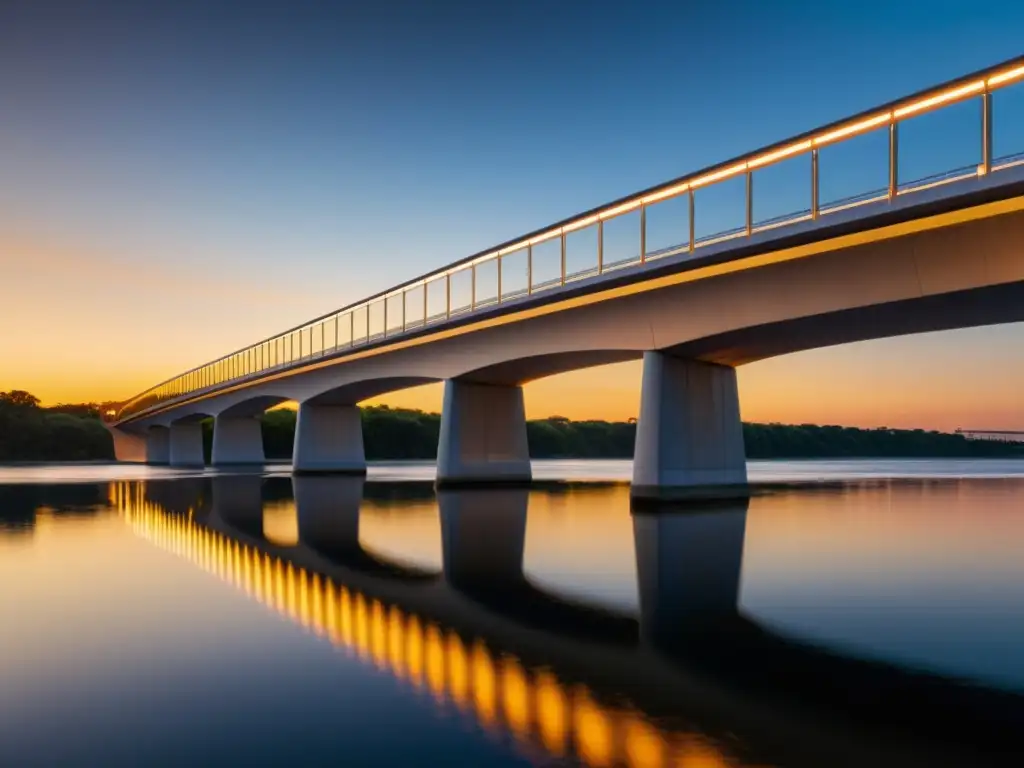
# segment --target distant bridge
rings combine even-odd
[[[999,92],[1024,80],[1024,56],[560,221],[176,376],[131,399],[120,411],[115,429],[146,437],[148,461],[181,466],[203,464],[200,419],[215,418],[213,464],[258,464],[264,459],[259,422],[254,417],[285,400],[300,402],[293,460],[295,472],[365,472],[358,402],[410,386],[444,381],[445,392],[437,471],[440,483],[514,482],[531,478],[522,384],[572,369],[642,358],[644,363],[633,477],[635,495],[743,493],[747,482],[735,367],[759,359],[833,344],[927,331],[1024,321],[1024,155],[997,153],[993,140]],[[977,130],[966,149],[925,176],[913,176],[904,159],[922,148],[900,136],[926,113],[959,108],[967,102],[977,103]],[[878,187],[839,197],[828,170],[838,148],[877,140],[883,177]],[[780,202],[794,185],[779,184],[779,173],[807,188],[789,206]],[[734,196],[735,207],[715,205],[724,196]]]
[[[1020,442],[1024,443],[1024,431],[998,430],[974,429],[966,429],[958,428],[955,433],[970,439],[995,441],[1000,442]]]

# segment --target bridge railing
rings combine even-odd
[[[1005,117],[995,103],[1009,86],[1024,84],[1024,61],[1021,57],[608,204],[482,252],[178,375],[129,400],[117,417],[127,419],[159,406],[360,349],[462,319],[471,314],[514,302],[519,303],[581,279],[637,267],[661,258],[690,253],[710,245],[812,220],[837,212],[968,179],[1024,163],[1024,153],[1001,151],[1002,133],[995,130],[1024,122]],[[919,125],[920,116],[939,112],[953,143],[936,154],[934,137]],[[827,172],[832,163],[842,167],[844,158],[848,167],[843,175]],[[1009,91],[1018,99],[1020,88]]]

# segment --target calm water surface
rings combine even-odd
[[[281,464],[249,474],[201,473],[122,465],[0,466],[0,765],[524,765],[659,766],[1020,765],[1024,717],[1024,461],[755,461],[750,477],[763,484],[749,502],[630,511],[627,462],[537,462],[531,490],[433,491],[431,465],[376,464],[367,478],[295,478]]]

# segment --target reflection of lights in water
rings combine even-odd
[[[631,768],[727,768],[738,765],[705,739],[691,734],[666,733],[634,711],[607,707],[598,701],[586,686],[576,685],[570,690],[549,670],[527,670],[516,656],[504,653],[498,661],[482,640],[475,640],[468,648],[462,636],[374,598],[370,598],[324,577],[195,523],[191,507],[186,515],[169,514],[145,497],[144,484],[113,483],[109,497],[135,533],[233,584],[263,604],[340,647],[418,687],[428,687],[436,702],[450,701],[463,710],[470,711],[484,727],[506,727],[520,742],[537,742],[553,755],[564,756],[571,750],[589,766],[627,765]]]
[[[263,536],[272,543],[282,547],[295,546],[299,543],[299,529],[296,505],[292,502],[269,502],[264,505],[262,516]]]

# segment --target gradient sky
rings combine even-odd
[[[868,1],[854,2],[560,3],[378,2],[372,4],[175,2],[163,4],[3,0],[0,17],[0,389],[27,388],[47,402],[126,398],[177,372],[566,215],[1021,53],[1024,4]],[[1024,429],[1024,326],[1014,325],[871,342],[801,353],[750,365],[739,372],[745,419],[946,428],[961,426]],[[638,410],[639,366],[630,364],[569,374],[528,385],[529,415],[626,418]],[[437,409],[441,390],[437,386],[390,395],[383,401]],[[1024,138],[997,132],[997,151],[1024,151]]]

